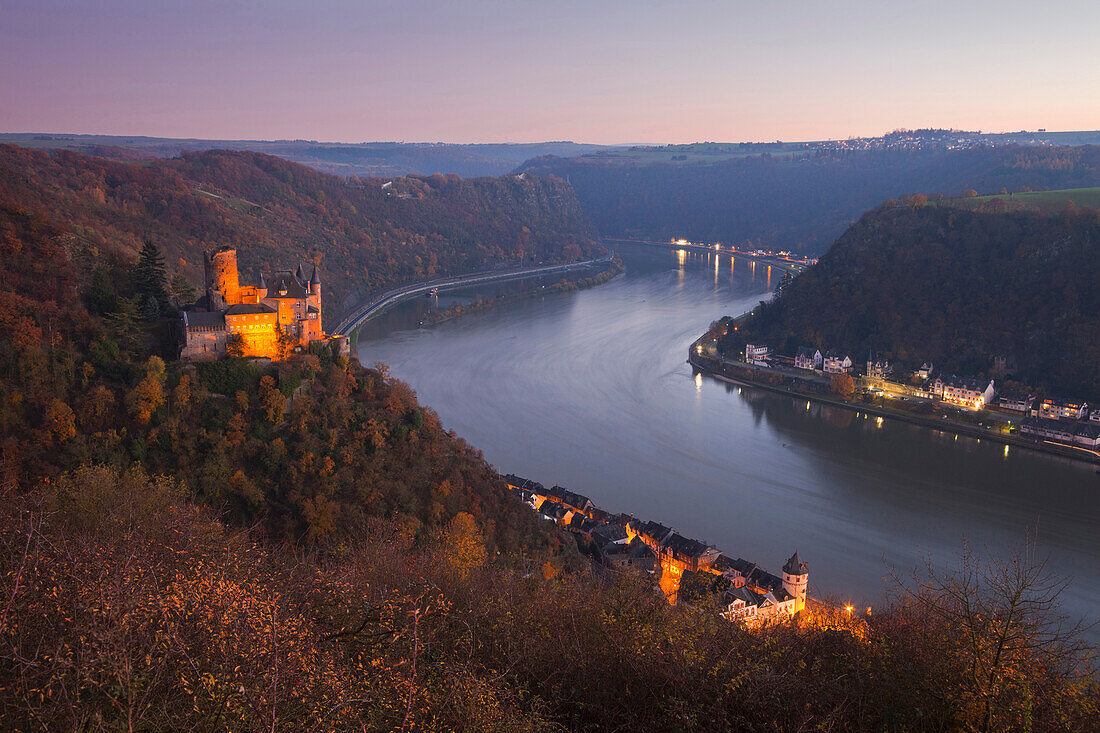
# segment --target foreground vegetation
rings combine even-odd
[[[1000,568],[967,557],[958,574],[919,576],[889,609],[857,625],[806,622],[754,632],[723,621],[707,609],[670,608],[644,577],[597,575],[580,558],[570,541],[507,494],[499,476],[382,367],[366,368],[322,348],[272,367],[233,359],[192,369],[157,354],[159,321],[135,319],[123,304],[148,284],[149,267],[110,269],[100,278],[85,276],[90,253],[49,215],[8,208],[0,212],[0,725],[15,730],[283,729],[316,730],[1081,730],[1100,726],[1100,696],[1087,653],[1072,632],[1048,624],[1060,587],[1026,558]]]

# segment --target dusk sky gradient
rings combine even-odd
[[[560,0],[531,2],[392,0],[388,2],[269,2],[233,0],[163,2],[0,0],[0,131],[115,134],[234,139],[309,139],[352,142],[384,140],[470,142],[569,140],[598,143],[775,140],[809,140],[880,134],[899,127],[950,127],[988,131],[1100,129],[1100,3],[1095,0],[976,2],[803,1],[621,2]]]

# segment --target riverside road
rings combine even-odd
[[[419,282],[392,289],[374,297],[358,307],[333,330],[334,335],[349,335],[364,321],[404,299],[434,290],[445,290],[476,285],[503,282],[559,272],[565,273],[612,261],[612,254],[607,257],[571,263],[512,269],[513,270],[483,272]]]

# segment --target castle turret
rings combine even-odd
[[[220,311],[231,305],[240,303],[240,292],[236,253],[235,249],[227,248],[205,254],[204,259],[208,305],[210,311]]]
[[[802,610],[806,604],[808,580],[808,564],[801,559],[796,551],[782,568],[782,583],[785,590],[796,599],[795,610]]]
[[[295,275],[296,280],[302,285],[306,285],[307,282],[305,277],[303,268],[301,263],[299,262]]]
[[[317,266],[315,264],[309,282],[309,289],[311,294],[316,297],[318,306],[320,302],[321,295],[319,275]]]
[[[262,300],[267,297],[268,288],[264,277],[261,272],[258,284],[256,288],[258,300]]]

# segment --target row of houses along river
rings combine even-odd
[[[694,374],[684,359],[687,347],[720,315],[743,313],[767,296],[778,279],[762,265],[724,255],[618,245],[627,272],[607,284],[585,291],[511,302],[428,329],[416,328],[430,299],[410,300],[365,325],[359,336],[359,358],[365,363],[384,362],[439,414],[445,426],[478,447],[499,470],[580,492],[604,509],[656,520],[684,534],[778,572],[794,549],[810,566],[809,595],[859,607],[877,606],[891,590],[890,567],[904,572],[930,560],[941,567],[951,564],[965,541],[985,555],[1006,554],[1030,536],[1048,557],[1050,570],[1073,579],[1063,599],[1067,613],[1093,619],[1100,602],[1100,477],[1093,466],[1066,458],[998,445],[893,420],[861,420],[852,411],[731,384]],[[497,296],[501,287],[440,295],[441,300]]]

